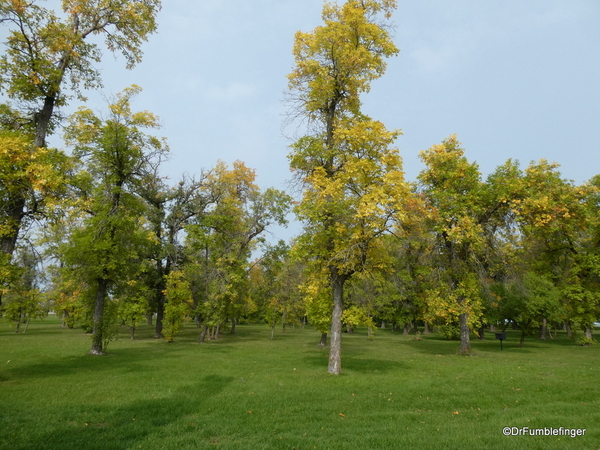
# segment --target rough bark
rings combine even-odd
[[[103,336],[104,328],[104,309],[108,285],[108,280],[101,278],[97,280],[97,289],[93,319],[93,326],[92,347],[90,351],[90,355],[103,355],[104,353],[103,345],[104,335]]]
[[[330,348],[328,370],[329,373],[337,375],[341,373],[342,366],[341,363],[341,349],[342,329],[343,297],[343,286],[346,278],[337,273],[337,269],[332,269],[333,304],[331,331]]]
[[[468,323],[468,313],[463,313],[459,315],[460,331],[460,354],[469,354],[471,351],[470,339]]]
[[[46,147],[46,138],[50,121],[51,120],[56,100],[56,96],[47,96],[44,100],[44,105],[42,109],[35,114],[35,118],[36,132],[34,142],[34,147]]]

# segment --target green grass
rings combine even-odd
[[[579,348],[563,336],[548,342],[528,338],[525,348],[518,348],[518,333],[509,333],[503,352],[492,334],[485,341],[473,341],[474,356],[457,356],[458,343],[442,340],[434,334],[417,341],[382,329],[371,343],[362,332],[343,336],[343,375],[327,375],[327,350],[316,348],[319,332],[297,328],[270,340],[268,326],[238,326],[238,335],[225,335],[220,341],[196,345],[197,330],[189,325],[172,345],[152,338],[149,326],[140,330],[138,340],[130,341],[124,328],[121,340],[110,344],[107,357],[87,356],[91,339],[79,330],[62,330],[56,317],[31,324],[27,334],[15,334],[5,322],[0,323],[0,449],[21,450],[228,449],[460,449],[600,449],[600,347]],[[586,436],[502,436],[503,426],[538,428],[551,427],[586,428]]]

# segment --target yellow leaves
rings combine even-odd
[[[308,112],[316,112],[326,108],[330,99],[336,97],[342,108],[359,109],[358,94],[369,91],[369,82],[382,74],[385,68],[383,57],[392,56],[398,52],[386,29],[378,25],[376,15],[383,10],[384,16],[388,19],[396,4],[389,0],[378,1],[372,0],[367,2],[348,1],[341,7],[334,3],[325,3],[322,15],[325,24],[316,28],[310,33],[296,32],[293,52],[296,62],[296,68],[288,77],[290,91],[298,91],[297,95]]]

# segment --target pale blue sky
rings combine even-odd
[[[364,98],[364,112],[393,128],[401,128],[405,134],[396,141],[403,156],[408,180],[414,180],[422,167],[417,154],[455,132],[466,149],[468,159],[478,162],[484,175],[509,158],[521,160],[522,165],[543,158],[561,163],[563,176],[581,183],[600,172],[600,14],[600,2],[593,0],[413,0],[401,1],[392,19],[396,26],[395,41],[402,52],[390,61],[386,75],[372,83],[372,92]],[[260,186],[284,188],[289,175],[286,158],[289,143],[280,130],[286,108],[282,101],[287,77],[293,66],[291,54],[294,33],[298,30],[309,31],[321,23],[322,0],[165,0],[158,19],[159,29],[144,46],[145,60],[131,72],[124,69],[123,60],[106,54],[102,67],[105,94],[115,93],[134,82],[145,89],[133,107],[150,110],[160,116],[165,127],[158,133],[168,138],[172,154],[163,171],[175,182],[184,171],[193,174],[213,166],[218,159],[231,163],[238,158],[257,171]],[[97,95],[90,95],[90,106],[99,110],[105,107]],[[290,231],[279,236],[290,237]]]

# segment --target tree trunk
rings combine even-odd
[[[130,339],[133,340],[135,339],[135,328],[136,330],[135,326],[131,326],[130,329],[131,333],[130,335]]]
[[[54,106],[55,106],[56,96],[46,96],[44,100],[44,106],[40,111],[35,114],[35,119],[36,131],[35,138],[33,143],[34,147],[46,147],[46,138],[50,121],[52,117]],[[61,78],[62,81],[62,75]]]
[[[521,331],[520,345],[519,345],[521,348],[524,347],[525,334],[525,330],[523,327]]]
[[[162,301],[160,298],[157,307],[157,313],[155,327],[155,332],[153,337],[157,339],[165,337],[162,332],[163,328],[164,310],[165,306],[164,301],[164,296],[162,296]]]
[[[412,322],[407,322],[404,327],[403,334],[403,335],[407,335],[411,332],[413,327],[412,326]]]
[[[430,334],[431,332],[429,328],[428,322],[424,322],[424,330],[423,334]]]
[[[31,318],[30,315],[27,319],[26,323],[25,324],[25,328],[23,332],[24,335],[27,332],[28,328]]]
[[[540,339],[545,340],[547,339],[547,319],[545,318],[543,318],[541,327],[540,332]]]
[[[386,328],[385,320],[382,320],[381,327],[379,328],[384,329]]]
[[[21,324],[22,322],[22,315],[23,314],[19,313],[19,317],[15,328],[15,333],[19,333]]]
[[[478,339],[483,340],[485,337],[485,330],[483,324],[478,330]]]
[[[585,337],[588,339],[592,340],[593,338],[592,332],[592,328],[590,326],[586,326],[585,331]]]
[[[202,328],[202,330],[198,339],[199,344],[200,343],[204,343],[208,329],[208,325],[206,324],[204,324]]]
[[[286,333],[286,321],[287,311],[284,311],[282,315],[282,333]]]
[[[230,332],[230,334],[236,334],[236,326],[237,322],[235,318],[232,317],[231,319],[232,325]]]
[[[565,327],[566,333],[567,331],[567,336],[568,338],[572,338],[572,331],[569,320],[568,322],[567,320],[564,325]]]
[[[148,312],[146,315],[147,321],[147,325],[152,326],[153,326],[153,317],[154,313],[152,312]]]
[[[470,339],[468,323],[468,317],[467,313],[459,314],[460,330],[460,354],[469,354],[471,351]]]
[[[319,347],[325,347],[326,345],[327,337],[327,333],[322,333],[321,336],[320,340],[318,344]]]
[[[329,357],[328,372],[332,374],[337,375],[341,373],[341,350],[342,328],[343,298],[343,288],[345,277],[338,274],[337,269],[332,269],[333,304],[331,330],[330,349]]]
[[[108,285],[108,280],[102,278],[98,279],[94,313],[93,318],[93,326],[92,347],[90,351],[90,355],[103,355],[104,353],[103,349],[104,331],[104,309]]]
[[[271,326],[271,332],[270,339],[273,340],[274,340],[274,334],[275,326],[273,326],[275,325]]]

